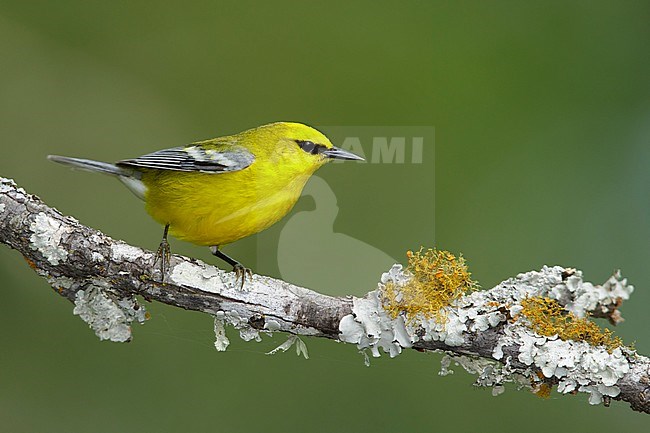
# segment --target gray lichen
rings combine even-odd
[[[69,228],[65,227],[58,221],[42,212],[39,212],[36,216],[30,226],[32,233],[30,239],[33,249],[38,250],[43,256],[47,260],[53,265],[57,265],[67,259],[68,253],[66,249],[61,244],[62,237],[66,234],[70,232]]]
[[[410,317],[402,315],[392,319],[384,310],[380,301],[382,289],[389,283],[405,288],[410,277],[399,265],[395,265],[391,270],[383,275],[377,290],[360,299],[354,298],[352,313],[340,321],[340,340],[356,344],[361,351],[369,350],[375,357],[380,355],[379,348],[393,357],[401,353],[402,348],[427,346],[429,342],[439,342],[448,347],[465,347],[479,335],[492,328],[498,331],[490,360],[484,357],[449,354],[444,358],[441,374],[448,374],[450,362],[455,362],[471,373],[478,374],[477,385],[493,387],[495,394],[503,393],[503,384],[512,382],[532,389],[546,380],[556,385],[559,393],[588,392],[590,404],[602,403],[604,397],[616,397],[620,391],[616,383],[630,371],[630,358],[636,355],[630,349],[620,348],[610,351],[601,346],[593,346],[583,341],[564,341],[555,336],[548,337],[537,335],[520,315],[522,310],[521,301],[536,296],[545,296],[562,301],[568,310],[582,317],[594,311],[610,311],[618,305],[622,299],[628,299],[633,288],[617,273],[600,286],[583,281],[581,272],[558,267],[544,267],[540,272],[529,272],[503,282],[492,290],[471,292],[445,308],[444,321],[421,314]],[[513,347],[517,349],[515,360],[504,349]]]
[[[143,324],[147,317],[144,307],[138,304],[134,298],[117,298],[111,295],[102,288],[95,286],[90,286],[82,290],[78,290],[75,297],[73,313],[85,321],[101,340],[109,340],[115,342],[123,342],[131,340],[131,328],[130,324],[135,321]]]

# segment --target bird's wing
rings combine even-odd
[[[218,173],[238,171],[250,166],[255,159],[254,155],[244,147],[235,145],[217,145],[213,142],[206,141],[183,147],[177,147],[158,151],[138,157],[138,158],[119,161],[116,165],[122,167],[142,168],[188,172]]]

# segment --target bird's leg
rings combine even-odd
[[[236,281],[241,279],[241,284],[240,289],[243,289],[246,277],[252,278],[253,274],[251,269],[244,266],[241,263],[220,251],[218,246],[212,246],[210,249],[212,254],[217,257],[221,259],[232,266],[236,276]]]
[[[164,229],[163,237],[157,250],[154,261],[154,269],[160,261],[161,282],[164,282],[166,274],[169,269],[171,254],[170,247],[167,239],[169,227],[169,224],[167,224]]]

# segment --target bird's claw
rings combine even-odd
[[[238,263],[233,266],[233,272],[235,272],[236,279],[235,282],[240,281],[241,279],[240,290],[243,290],[246,278],[252,279],[253,273],[251,269],[244,266]]]
[[[165,278],[170,266],[171,252],[169,244],[167,240],[163,239],[160,244],[156,252],[153,265],[154,270],[159,263],[159,270],[161,275],[160,282],[164,282]]]

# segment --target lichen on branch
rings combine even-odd
[[[530,324],[531,329],[537,334],[548,337],[556,335],[563,340],[584,341],[593,346],[604,346],[610,354],[616,348],[623,346],[622,340],[618,337],[613,335],[612,331],[608,329],[602,329],[593,321],[586,317],[578,317],[573,313],[565,309],[557,300],[546,297],[525,298],[520,302],[523,308],[521,313]]]
[[[478,288],[477,282],[473,281],[465,261],[462,255],[456,257],[453,253],[444,250],[420,248],[417,252],[407,251],[408,264],[404,272],[408,276],[402,285],[389,280],[379,292],[383,307],[394,320],[402,313],[408,321],[420,315],[429,318],[433,318],[443,324],[447,319],[445,308],[462,296]]]
[[[75,303],[75,311],[88,322],[99,337],[121,342],[131,338],[131,323],[143,321],[148,316],[138,301],[139,297],[185,309],[200,311],[214,316],[218,350],[227,348],[226,326],[234,327],[244,340],[257,341],[264,335],[277,332],[289,333],[289,340],[279,348],[280,352],[294,344],[300,354],[307,354],[301,340],[290,336],[322,337],[355,344],[362,351],[378,357],[382,351],[396,356],[409,347],[421,351],[445,351],[443,371],[456,362],[477,376],[476,385],[492,387],[494,395],[502,392],[509,381],[543,395],[553,389],[561,393],[587,392],[591,404],[606,403],[611,399],[627,401],[635,411],[650,413],[650,360],[625,347],[594,346],[586,341],[564,340],[557,335],[542,335],[534,330],[523,314],[526,299],[550,298],[577,318],[604,317],[615,323],[622,321],[618,309],[634,289],[617,272],[601,286],[584,281],[579,270],[556,266],[517,275],[488,290],[475,290],[463,260],[441,252],[429,256],[429,252],[414,253],[407,272],[398,264],[382,275],[377,288],[362,298],[328,296],[272,278],[256,275],[248,280],[242,291],[234,273],[226,272],[197,260],[175,255],[170,260],[169,280],[162,284],[149,277],[154,253],[113,239],[48,206],[7,179],[0,179],[0,242],[17,250],[36,273],[47,280],[57,293]],[[419,271],[424,271],[410,301],[399,295]],[[424,291],[428,283],[437,290]],[[387,297],[386,290],[395,290]]]

